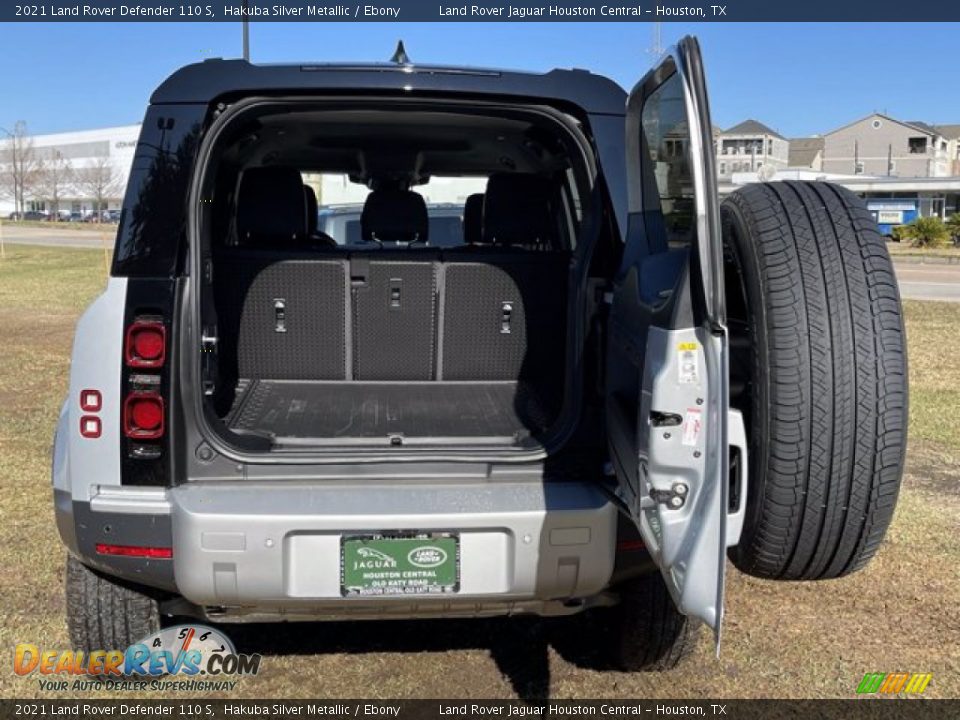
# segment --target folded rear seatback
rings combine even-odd
[[[215,267],[220,281],[215,283],[222,358],[236,357],[236,378],[260,378],[284,380],[343,380],[348,378],[351,350],[347,341],[349,270],[346,255],[319,256],[316,252],[302,253],[232,249],[219,256]]]
[[[352,296],[353,376],[357,380],[383,381],[432,380],[436,375],[437,292],[438,252],[408,250],[397,251],[372,250],[352,253],[350,261]]]

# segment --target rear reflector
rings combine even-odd
[[[165,350],[166,340],[165,327],[161,322],[149,321],[136,321],[129,326],[126,333],[125,352],[125,359],[128,366],[138,368],[157,368],[162,366],[165,360]]]
[[[101,422],[99,417],[90,415],[85,415],[80,417],[80,433],[82,437],[93,439],[101,437]]]
[[[153,392],[135,392],[128,395],[124,401],[123,412],[124,433],[128,437],[136,439],[154,439],[164,436],[164,405],[162,397],[158,394]]]
[[[85,412],[100,412],[102,405],[102,397],[100,391],[93,389],[85,389],[80,391],[80,396],[79,400],[81,409]]]
[[[96,553],[103,555],[107,555],[133,557],[139,557],[155,559],[169,559],[173,557],[172,548],[160,547],[133,546],[123,545],[114,545],[98,543],[96,546]]]

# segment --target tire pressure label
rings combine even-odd
[[[679,384],[699,384],[699,363],[698,344],[695,342],[685,342],[677,344],[678,378]]]

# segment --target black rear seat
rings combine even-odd
[[[351,279],[353,287],[353,358],[354,378],[358,380],[429,380],[435,377],[435,355],[438,251],[423,247],[398,250],[385,249],[396,243],[427,243],[429,225],[426,205],[421,195],[411,191],[391,189],[374,191],[367,198],[361,217],[362,236],[365,242],[379,244],[371,250],[351,252]]]
[[[484,203],[482,241],[471,247],[440,250],[424,247],[389,248],[391,243],[429,242],[425,202],[417,193],[393,190],[372,192],[363,214],[363,234],[371,249],[310,250],[305,218],[305,197],[298,171],[290,169],[247,169],[238,196],[237,231],[239,247],[217,249],[215,288],[223,356],[237,358],[233,377],[257,379],[395,381],[447,380],[452,381],[524,381],[543,395],[561,398],[565,352],[568,252],[553,249],[557,230],[545,179],[518,174],[492,176]]]
[[[520,380],[534,384],[544,393],[559,396],[564,370],[568,253],[552,249],[556,240],[556,215],[552,207],[553,185],[547,178],[518,173],[491,175],[484,200],[482,244],[444,252],[443,275],[441,377],[445,380]]]
[[[217,249],[214,284],[222,357],[236,359],[234,367],[224,369],[236,378],[301,379],[345,379],[349,368],[346,340],[348,289],[346,254],[333,252],[319,253],[308,248],[305,199],[301,176],[294,168],[250,168],[243,173],[237,199],[237,246]]]

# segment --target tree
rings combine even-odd
[[[934,216],[932,217],[918,217],[906,226],[902,226],[901,236],[912,241],[912,247],[925,248],[938,247],[947,243],[950,237],[950,233],[941,218]]]
[[[49,158],[40,162],[37,174],[37,194],[44,199],[49,201],[49,210],[53,219],[58,219],[60,201],[64,191],[73,181],[74,171],[70,162],[58,151],[54,149]]]
[[[94,208],[97,222],[101,219],[100,214],[105,208],[106,200],[119,194],[121,187],[121,179],[107,157],[100,157],[91,165],[76,169],[74,173],[75,177],[74,184],[80,192],[94,201]]]
[[[947,219],[945,224],[948,231],[952,236],[954,244],[960,244],[960,213],[955,213]]]
[[[29,191],[33,189],[37,179],[38,159],[25,121],[16,121],[12,132],[7,131],[0,157],[0,193],[14,200],[15,211],[20,217],[24,211],[25,198]]]

